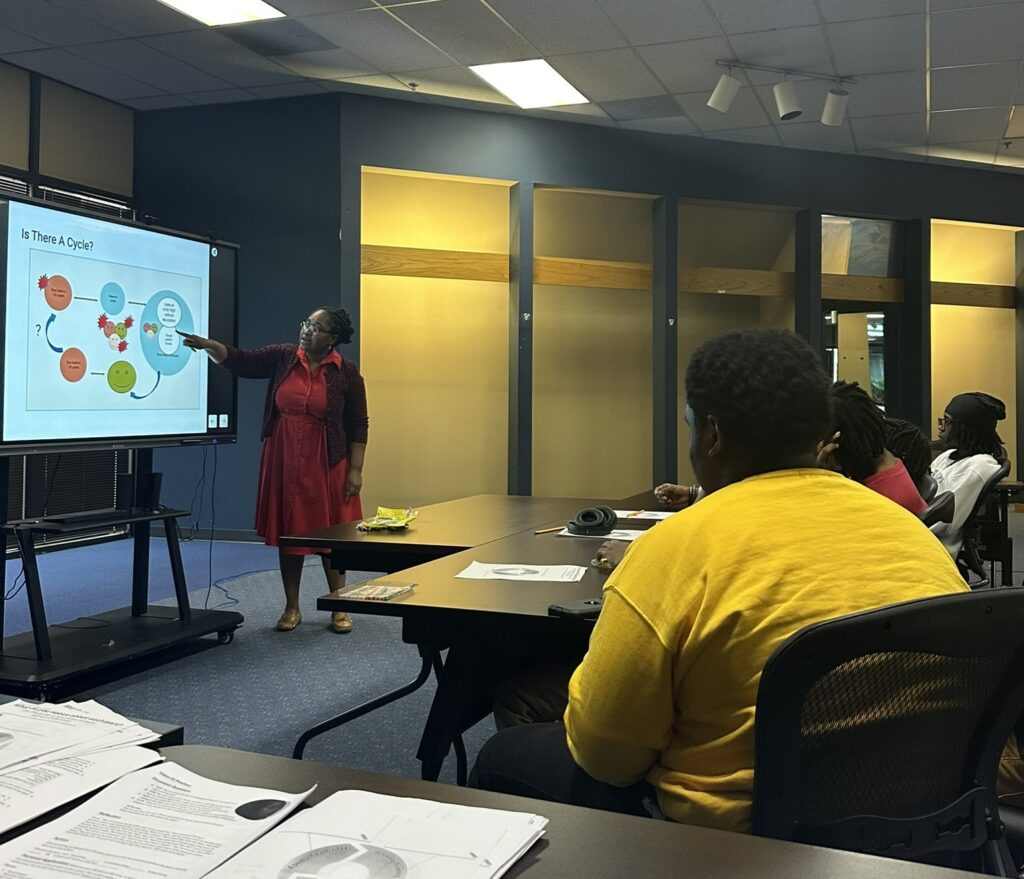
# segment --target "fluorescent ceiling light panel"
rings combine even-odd
[[[523,109],[544,108],[589,103],[588,99],[576,89],[544,59],[475,65],[469,68],[494,88]]]
[[[284,17],[283,13],[262,0],[159,0],[164,4],[209,26],[244,23]]]

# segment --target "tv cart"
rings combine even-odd
[[[6,522],[2,530],[15,535],[23,562],[32,631],[3,639],[3,609],[0,601],[0,692],[42,699],[67,696],[100,682],[138,672],[140,659],[216,632],[221,643],[229,643],[245,618],[238,612],[194,609],[190,608],[175,519],[188,515],[188,511],[166,508],[157,503],[155,509],[135,508],[85,517],[57,516]],[[132,525],[134,546],[131,606],[98,614],[54,626],[47,625],[35,548],[35,536],[42,533],[65,534],[119,525]],[[150,531],[153,523],[163,521],[177,607],[150,606],[148,602]],[[5,582],[6,552],[0,558],[0,583]]]

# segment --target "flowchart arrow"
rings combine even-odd
[[[57,353],[62,353],[64,348],[53,345],[49,338],[49,332],[50,326],[56,321],[56,314],[51,314],[46,324],[45,331],[46,341],[53,351]]]
[[[154,386],[150,391],[143,395],[139,395],[133,392],[130,392],[130,397],[134,399],[143,399],[147,397],[153,393],[156,389],[160,383],[161,373],[157,372],[157,377],[156,382]]]

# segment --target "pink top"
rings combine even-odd
[[[898,504],[916,515],[920,515],[927,505],[920,495],[902,461],[898,461],[894,466],[876,473],[866,479],[863,483],[868,487]]]

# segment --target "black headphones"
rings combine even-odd
[[[612,508],[605,506],[582,509],[566,526],[568,531],[572,534],[590,536],[603,536],[608,534],[614,529],[617,522],[617,516]]]

